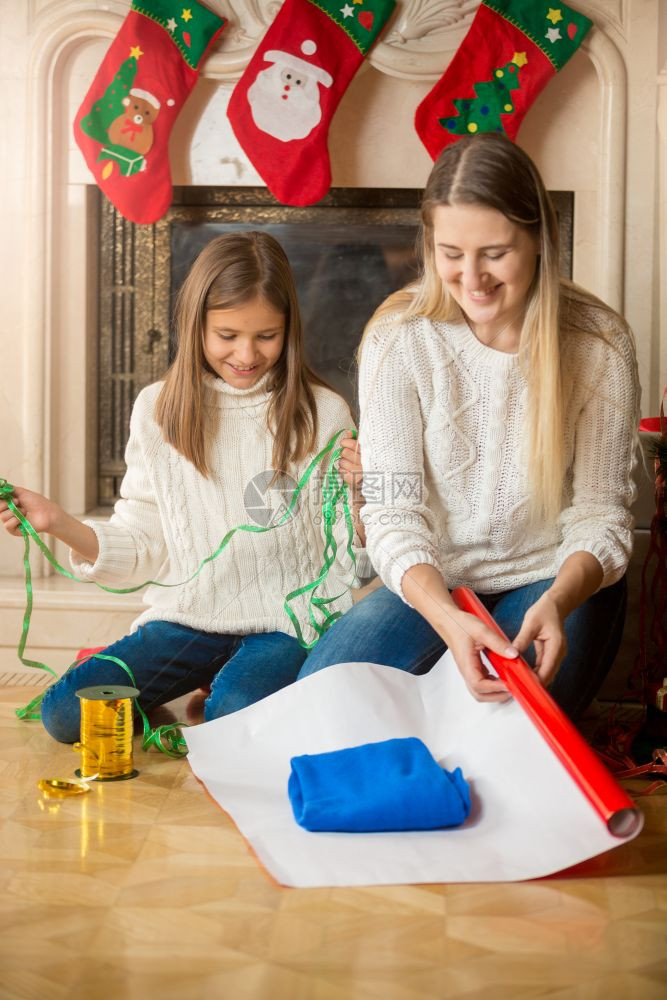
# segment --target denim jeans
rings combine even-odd
[[[416,674],[427,672],[447,649],[445,643],[422,616],[385,587],[381,587],[363,599],[337,620],[309,655],[300,673],[301,678],[333,664],[348,661],[381,663]],[[567,714],[574,718],[582,713],[596,694],[612,664],[620,643],[625,617],[627,589],[625,578],[599,591],[568,616],[565,622],[568,652],[550,688],[550,693]],[[526,612],[554,581],[549,579],[495,595],[478,595],[510,640],[517,635]],[[535,659],[532,646],[524,657],[532,665]]]
[[[234,635],[201,632],[182,625],[163,621],[150,621],[103,651],[124,661],[133,672],[140,693],[138,701],[145,712],[202,686],[211,684],[211,690],[203,708],[206,721],[237,711],[294,682],[307,654],[294,637],[280,632]],[[41,710],[44,726],[56,740],[73,743],[80,735],[80,705],[75,691],[93,685],[131,685],[131,680],[122,668],[107,660],[94,657],[66,673],[45,692]]]

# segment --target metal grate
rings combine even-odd
[[[26,670],[22,670],[8,671],[0,673],[0,687],[12,687],[16,686],[25,687],[45,686],[50,683],[53,679],[52,675],[45,671],[38,668],[33,668]]]
[[[140,390],[163,375],[171,358],[170,318],[173,296],[198,249],[219,232],[231,229],[266,229],[282,241],[294,270],[304,317],[306,344],[314,368],[353,403],[353,356],[363,325],[385,295],[406,282],[406,269],[413,257],[421,192],[416,189],[333,189],[316,207],[296,208],[279,205],[265,188],[215,188],[175,187],[173,204],[158,224],[141,226],[128,222],[100,195],[98,394],[98,505],[109,506],[115,502],[125,470],[124,455],[132,406]],[[573,192],[552,192],[561,230],[561,272],[572,276]],[[341,271],[341,292],[321,296],[310,249],[317,227],[327,232],[327,246],[321,272]],[[379,283],[369,255],[358,257],[350,250],[361,232],[368,248],[370,233],[378,247],[390,245],[384,260],[398,258],[398,265],[389,267]],[[362,310],[351,329],[341,334],[341,320],[354,308]],[[332,315],[336,317],[336,337],[332,337]],[[344,240],[330,234],[335,230],[345,233]],[[299,275],[299,257],[303,257],[303,271]],[[344,275],[346,265],[352,273]]]

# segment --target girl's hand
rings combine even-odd
[[[361,454],[358,439],[354,438],[349,431],[341,439],[341,456],[338,463],[338,467],[344,480],[348,486],[350,493],[350,502],[352,506],[358,508],[362,506],[364,502],[362,492],[362,473]]]
[[[480,654],[486,648],[510,658],[517,657],[517,650],[512,646],[508,646],[507,641],[473,615],[456,609],[447,612],[447,621],[442,630],[438,629],[451,652],[469,690],[477,701],[503,702],[509,700],[511,696],[504,682],[490,672],[482,661]]]
[[[89,527],[67,513],[56,503],[39,494],[20,487],[14,487],[12,501],[18,509],[28,520],[36,532],[46,532],[57,538],[80,554],[85,560],[94,563],[99,556],[99,544],[95,532]],[[10,534],[16,536],[21,534],[20,522],[10,509],[5,501],[0,501],[0,521]]]
[[[563,622],[564,618],[553,595],[547,590],[526,612],[519,632],[514,641],[516,647],[521,653],[533,642],[536,650],[535,673],[545,688],[552,682],[567,652],[567,642]]]
[[[52,532],[55,523],[60,509],[56,504],[39,494],[21,487],[14,487],[12,501],[18,509],[29,521],[36,532]],[[21,526],[18,518],[14,515],[5,501],[0,501],[0,520],[7,531],[14,536],[21,536]]]

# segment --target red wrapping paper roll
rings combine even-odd
[[[572,723],[541,684],[523,658],[510,659],[486,649],[486,656],[502,681],[533,722],[555,754],[605,823],[611,834],[623,838],[634,833],[641,821],[641,814],[635,804],[585,741]],[[459,608],[474,615],[510,642],[476,595],[469,588],[461,587],[452,590],[452,597]]]

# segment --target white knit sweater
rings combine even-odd
[[[632,477],[637,443],[638,382],[632,344],[619,330],[611,331],[614,346],[587,335],[567,335],[564,385],[572,385],[564,402],[568,472],[564,488],[564,505],[558,523],[530,525],[523,457],[527,386],[516,355],[499,352],[478,342],[466,323],[438,323],[420,317],[403,322],[392,316],[380,320],[369,334],[360,366],[361,442],[366,505],[362,509],[369,556],[386,585],[400,596],[402,575],[413,565],[424,563],[437,567],[450,588],[464,584],[481,593],[496,593],[555,576],[567,555],[580,550],[592,553],[603,566],[605,587],[623,576],[631,553],[633,520],[628,509],[635,495]],[[593,326],[609,328],[609,317],[593,311]]]
[[[88,521],[98,537],[100,552],[95,564],[84,562],[71,552],[72,566],[79,575],[117,588],[153,579],[165,582],[185,581],[216,550],[227,531],[238,525],[256,523],[248,509],[262,504],[262,482],[243,499],[252,479],[270,469],[273,439],[267,429],[267,375],[250,389],[236,389],[215,376],[206,374],[206,416],[218,427],[209,454],[210,478],[201,477],[194,466],[165,441],[152,415],[162,382],[151,385],[139,394],[132,413],[129,440],[126,452],[127,470],[113,515],[107,522]],[[236,532],[224,550],[189,583],[169,589],[151,585],[143,592],[147,608],[131,628],[152,620],[166,620],[210,632],[234,634],[280,631],[295,634],[282,603],[286,594],[316,579],[323,564],[323,528],[321,522],[321,477],[315,476],[304,490],[296,510],[286,523],[266,533]],[[349,586],[357,586],[350,557],[345,551],[347,534],[340,510],[334,531],[340,548],[325,585],[316,592],[321,596],[344,595],[331,607],[345,612],[352,604]],[[347,405],[335,392],[314,386],[318,417],[317,447],[310,459],[322,448],[336,431],[354,426]],[[363,549],[355,548],[358,576],[368,576],[373,572]],[[267,506],[274,509],[292,495],[274,490],[266,495]],[[307,623],[306,599],[300,597],[293,606],[300,622]],[[310,463],[305,459],[292,475],[297,482]],[[315,634],[302,624],[308,639]],[[253,514],[261,521],[261,509]]]

